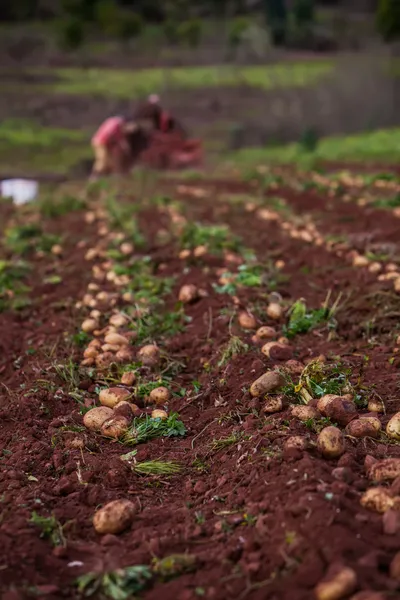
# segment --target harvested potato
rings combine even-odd
[[[323,428],[318,437],[317,443],[317,447],[319,451],[324,457],[329,459],[337,458],[343,454],[345,450],[345,442],[344,437],[341,431],[337,427],[331,426]]]
[[[135,506],[131,501],[123,499],[110,502],[96,512],[93,518],[93,525],[97,533],[102,534],[118,534],[125,530],[132,524],[136,511]]]
[[[123,436],[127,431],[129,426],[129,422],[124,416],[116,413],[113,417],[107,420],[102,424],[101,431],[102,435],[108,437],[117,439]]]
[[[150,403],[152,403],[158,405],[162,405],[167,404],[170,399],[171,395],[169,390],[165,387],[161,386],[154,389],[150,392],[149,397]]]
[[[131,362],[134,356],[134,352],[132,347],[127,346],[123,346],[118,351],[115,356],[115,359],[120,363],[127,363]]]
[[[95,362],[95,360],[92,356],[91,358],[85,358],[80,362],[81,366],[85,367],[89,367],[94,366]]]
[[[102,312],[97,309],[93,309],[90,313],[90,317],[98,321],[102,316]]]
[[[83,419],[83,423],[89,430],[99,432],[103,424],[106,420],[112,417],[113,413],[112,409],[105,406],[97,407],[91,409],[84,415]]]
[[[309,447],[309,443],[307,439],[305,437],[299,436],[289,436],[285,441],[283,447],[285,451],[296,450],[301,450],[301,451],[305,450]]]
[[[86,333],[91,333],[97,329],[99,325],[97,320],[90,318],[84,320],[81,325],[81,329]]]
[[[83,354],[84,358],[88,359],[89,358],[96,358],[99,352],[98,351],[96,348],[88,346],[90,347],[86,348]]]
[[[343,567],[337,571],[337,572],[318,584],[315,589],[315,596],[317,600],[340,600],[346,597],[354,591],[357,586],[357,576],[354,570],[348,567]]]
[[[127,400],[131,395],[129,391],[123,388],[113,387],[111,388],[102,389],[99,394],[99,400],[102,405],[110,408],[114,408],[117,404],[123,400]]]
[[[385,406],[382,400],[378,398],[370,398],[368,402],[368,412],[384,413],[385,411]]]
[[[277,371],[269,371],[261,376],[256,380],[252,384],[250,388],[250,394],[254,397],[259,397],[276,390],[284,384],[284,380],[281,374]]]
[[[155,366],[159,363],[160,359],[160,351],[158,347],[154,344],[146,345],[140,349],[137,355],[139,359],[143,365],[151,367]]]
[[[120,249],[119,247],[121,253],[126,256],[132,254],[134,251],[134,245],[128,242],[124,242],[120,245]]]
[[[124,336],[117,333],[111,332],[112,333],[108,333],[105,337],[105,343],[108,344],[119,347],[124,346],[129,344],[129,340],[125,337]]]
[[[283,403],[282,396],[272,396],[270,397],[266,397],[265,399],[265,403],[263,407],[263,411],[266,413],[270,414],[278,412],[282,410],[283,408]]]
[[[136,374],[132,371],[128,371],[124,372],[121,378],[121,384],[129,386],[131,386],[135,383],[136,379]]]
[[[345,430],[346,434],[357,438],[370,437],[374,438],[378,436],[381,429],[381,424],[378,418],[372,417],[365,417],[361,416],[360,418],[353,420],[347,425]]]
[[[154,419],[161,419],[163,420],[168,418],[168,414],[165,410],[159,409],[154,409],[151,414],[151,418]]]
[[[318,400],[317,407],[318,411],[324,416],[327,416],[326,409],[327,411],[327,407],[334,399],[338,398],[346,400],[350,400],[352,399],[351,395],[337,396],[339,395],[331,394],[327,394],[323,396]]]
[[[199,296],[197,287],[193,284],[187,284],[182,286],[179,292],[179,301],[183,303],[184,304],[188,304],[193,302],[198,299]]]
[[[272,339],[276,338],[277,334],[276,330],[272,327],[268,326],[261,326],[256,332],[255,336],[261,340]]]
[[[383,514],[384,513],[395,505],[395,501],[389,494],[386,488],[380,487],[375,487],[367,490],[363,495],[360,502],[363,507],[370,510]]]
[[[368,475],[371,480],[377,483],[380,483],[386,481],[393,480],[400,476],[400,458],[387,458],[376,462],[370,467]]]
[[[241,311],[238,316],[238,320],[239,324],[243,329],[252,330],[257,328],[257,322],[254,316],[246,311]]]
[[[119,402],[115,408],[113,410],[113,415],[116,416],[122,416],[126,418],[129,423],[130,423],[134,415],[134,412],[137,407],[137,406],[125,400],[124,400],[120,402]]]
[[[282,317],[283,311],[282,307],[277,303],[271,302],[268,306],[266,310],[266,314],[272,319],[274,320],[278,320]]]
[[[326,416],[330,418],[333,422],[337,423],[342,426],[345,426],[358,416],[357,409],[354,402],[339,397],[331,400],[326,406],[325,411]]]
[[[315,407],[307,405],[296,405],[291,408],[291,415],[296,418],[302,421],[306,421],[310,419],[315,419],[321,417],[319,413]]]
[[[112,315],[109,320],[110,325],[115,326],[113,327],[120,328],[126,326],[128,323],[128,319],[123,314],[119,313]]]
[[[400,440],[400,411],[393,416],[392,417],[387,424],[386,428],[386,432],[388,436],[389,437],[396,440]]]

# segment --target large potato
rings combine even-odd
[[[93,408],[86,413],[83,418],[83,423],[89,430],[99,432],[104,422],[108,419],[112,417],[113,413],[112,409],[108,407],[102,406]]]
[[[273,339],[276,338],[277,334],[276,330],[272,327],[268,326],[261,326],[256,332],[255,336],[261,340]]]
[[[383,514],[383,513],[395,506],[395,499],[390,496],[386,488],[380,487],[375,487],[367,490],[363,495],[360,502],[363,507],[370,510]]]
[[[351,401],[341,398],[337,397],[332,399],[327,405],[325,409],[326,416],[330,418],[333,422],[337,423],[342,426],[345,426],[358,416],[357,410],[355,404]]]
[[[150,392],[149,397],[150,403],[152,403],[158,405],[162,405],[167,404],[170,399],[171,395],[169,389],[163,386],[161,386],[154,389]]]
[[[99,400],[102,405],[110,408],[114,408],[118,403],[130,397],[130,392],[123,388],[114,387],[110,388],[106,388],[101,390],[99,396]]]
[[[250,388],[250,394],[254,397],[259,397],[276,390],[284,384],[284,380],[281,374],[277,371],[270,371],[260,376],[257,380],[253,382]]]
[[[361,417],[351,421],[346,427],[345,431],[347,435],[358,438],[369,437],[374,438],[378,436],[381,429],[381,424],[379,420],[375,417]]]
[[[182,286],[179,292],[179,301],[183,303],[184,304],[188,304],[193,302],[199,298],[199,293],[197,287],[193,284],[187,284]]]
[[[400,458],[387,458],[379,461],[375,463],[370,467],[368,475],[371,480],[375,482],[380,483],[386,481],[393,480],[400,476]]]
[[[115,414],[114,416],[107,420],[102,424],[101,431],[102,435],[112,438],[117,439],[123,436],[127,431],[129,426],[129,422],[127,418],[120,414]]]
[[[326,458],[337,458],[343,454],[345,450],[345,442],[344,437],[341,431],[337,427],[331,426],[323,428],[318,437],[317,443],[317,447],[320,453]]]
[[[282,396],[269,396],[265,398],[265,403],[263,407],[263,411],[266,413],[270,414],[278,412],[282,410],[283,408],[283,403]]]
[[[386,428],[386,432],[389,437],[396,440],[400,440],[400,411],[393,416],[392,417],[387,424]]]
[[[327,416],[326,411],[328,406],[333,400],[337,398],[347,400],[351,400],[351,396],[350,395],[340,396],[333,394],[327,394],[323,396],[318,400],[317,407],[319,411],[323,416]]]
[[[306,421],[310,419],[314,419],[320,417],[319,413],[315,407],[307,405],[296,405],[291,408],[291,415],[296,418],[302,421]]]
[[[105,343],[114,346],[118,346],[117,351],[120,346],[125,346],[129,344],[129,340],[125,337],[124,336],[117,333],[111,332],[112,333],[108,333],[105,337]]]
[[[158,347],[154,344],[146,345],[140,349],[137,355],[139,360],[141,361],[143,365],[151,367],[155,366],[159,363],[160,359],[160,351]]]
[[[254,316],[246,311],[241,311],[238,316],[239,325],[244,329],[252,330],[257,328],[257,322]]]
[[[354,570],[348,567],[343,567],[336,573],[317,585],[315,589],[315,596],[317,600],[340,600],[346,597],[356,589],[357,585],[357,576]]]
[[[96,512],[93,518],[93,525],[97,533],[102,534],[116,534],[120,533],[126,529],[132,524],[136,510],[134,504],[128,500],[122,499],[110,502]]]

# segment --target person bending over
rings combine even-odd
[[[143,122],[145,126],[149,126],[155,131],[166,133],[171,133],[173,132],[179,134],[183,139],[187,139],[187,134],[180,122],[161,106],[159,95],[151,94],[148,98],[146,102],[139,106],[135,113],[134,118],[139,123]]]

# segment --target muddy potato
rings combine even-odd
[[[382,514],[393,507],[395,504],[395,500],[389,494],[386,488],[380,487],[375,487],[367,490],[363,495],[360,501],[361,506],[372,511]]]
[[[323,428],[318,437],[317,443],[317,447],[319,451],[325,458],[332,459],[340,457],[344,453],[345,449],[345,442],[344,437],[341,431],[337,427],[331,426]]]
[[[135,506],[131,501],[123,499],[110,502],[95,512],[93,519],[93,526],[97,533],[102,534],[118,534],[125,530],[132,524],[136,511]]]
[[[117,333],[111,332],[105,336],[105,343],[111,345],[121,347],[119,346],[124,346],[129,344],[129,340],[125,337],[124,336]]]
[[[102,316],[102,313],[97,309],[93,309],[90,313],[90,317],[94,319],[95,320],[99,321]]]
[[[99,327],[98,323],[99,322],[94,319],[90,318],[84,320],[81,325],[81,329],[86,333],[91,333]]]
[[[333,422],[337,423],[342,426],[345,426],[358,416],[357,409],[355,405],[352,401],[341,398],[334,398],[326,405],[325,412],[326,416],[330,418]]]
[[[128,319],[122,314],[118,313],[113,315],[112,315],[109,320],[110,325],[119,328],[126,326],[128,322]]]
[[[385,411],[385,406],[382,400],[378,398],[370,398],[368,402],[368,411],[371,412],[380,413],[384,413]]]
[[[368,475],[371,480],[377,483],[380,483],[386,481],[391,481],[395,479],[400,476],[400,458],[387,458],[376,462],[370,467]]]
[[[261,376],[251,384],[250,389],[250,394],[254,397],[259,397],[274,391],[276,390],[284,384],[284,380],[281,374],[277,371],[269,371]]]
[[[84,358],[88,359],[89,358],[96,358],[98,354],[98,350],[96,348],[92,347],[89,347],[85,349],[83,354]]]
[[[85,358],[81,361],[80,365],[83,367],[90,367],[94,366],[95,362],[95,359],[91,357],[92,358]]]
[[[101,434],[104,436],[117,439],[121,437],[127,432],[129,425],[129,421],[124,415],[116,413],[109,419],[104,422],[101,427]]]
[[[106,352],[98,355],[95,360],[97,368],[101,370],[106,369],[114,362],[116,357],[111,353],[110,352]]]
[[[283,447],[285,451],[295,450],[299,450],[303,451],[308,449],[309,445],[309,444],[308,440],[304,437],[300,436],[289,436],[285,441]]]
[[[86,428],[92,431],[100,432],[103,423],[109,419],[113,416],[113,412],[111,408],[104,406],[93,408],[86,413],[83,418],[83,423]]]
[[[255,336],[261,340],[264,340],[273,339],[277,337],[277,333],[275,329],[273,327],[267,326],[261,326],[256,332]]]
[[[155,366],[159,363],[160,359],[160,351],[158,347],[153,344],[149,344],[151,345],[146,345],[140,349],[137,355],[139,359],[143,365],[151,367]]]
[[[387,424],[386,428],[386,432],[388,436],[389,437],[396,440],[400,440],[400,412],[398,412],[391,418]]]
[[[319,399],[317,405],[318,410],[323,416],[327,416],[326,409],[327,411],[327,407],[334,399],[338,398],[347,400],[351,400],[351,396],[340,396],[333,394],[326,394]]]
[[[184,304],[188,304],[194,302],[199,297],[198,290],[196,286],[192,284],[187,284],[182,286],[179,292],[179,301],[183,303]]]
[[[129,347],[125,346],[119,349],[115,356],[115,357],[118,362],[122,363],[126,363],[130,362],[133,358],[134,354],[134,350]]]
[[[159,409],[154,409],[151,414],[151,418],[154,419],[161,419],[163,420],[168,418],[168,414],[165,410]]]
[[[296,418],[302,421],[306,421],[310,419],[315,419],[320,417],[319,413],[315,407],[307,405],[296,405],[291,408],[291,415]]]
[[[149,395],[149,399],[151,404],[162,405],[167,404],[170,399],[171,395],[169,390],[165,387],[163,385],[152,390]]]
[[[243,329],[252,330],[257,328],[257,322],[254,316],[246,311],[241,311],[238,316],[238,320],[239,324]]]
[[[304,365],[299,361],[292,359],[289,360],[285,362],[285,369],[290,373],[294,375],[301,375],[304,369]]]
[[[268,306],[266,310],[266,314],[272,319],[274,320],[278,320],[282,317],[283,311],[282,306],[281,308],[280,304],[271,302]]]
[[[124,372],[121,378],[121,384],[129,386],[131,386],[135,383],[136,379],[136,374],[132,371],[128,371]]]
[[[131,395],[129,391],[123,388],[113,387],[111,388],[102,389],[99,394],[99,400],[102,405],[110,408],[114,408],[117,404],[123,400],[127,400]]]
[[[357,438],[370,437],[374,438],[378,436],[381,429],[381,424],[378,418],[372,417],[365,417],[361,416],[360,418],[353,420],[346,426],[345,433],[350,436]]]
[[[282,396],[274,396],[268,397],[267,395],[264,400],[263,412],[270,414],[274,413],[279,412],[283,409],[283,401]]]
[[[318,584],[315,589],[315,596],[317,600],[340,600],[347,597],[357,588],[357,576],[354,570],[348,567],[342,567],[338,572]]]

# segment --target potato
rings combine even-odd
[[[98,339],[94,339],[89,342],[88,347],[97,349],[98,351],[101,347],[101,343]]]
[[[323,428],[318,437],[317,443],[317,447],[320,453],[326,458],[337,458],[343,454],[345,450],[345,442],[344,437],[341,431],[337,427],[331,426]]]
[[[275,303],[271,302],[268,306],[266,310],[266,314],[272,319],[274,320],[278,320],[282,317],[283,311],[282,307],[277,303]]]
[[[276,338],[277,334],[276,330],[272,327],[268,326],[261,326],[256,332],[255,336],[261,340],[272,339]]]
[[[164,410],[158,409],[154,409],[151,414],[151,418],[154,419],[167,419],[168,417],[168,413]]]
[[[400,583],[400,552],[397,552],[392,560],[390,564],[390,577],[396,581]]]
[[[99,394],[99,400],[102,405],[110,408],[114,408],[117,404],[123,400],[127,400],[131,395],[129,391],[123,388],[113,387],[111,388],[102,389]]]
[[[351,421],[358,416],[357,410],[355,404],[351,401],[337,397],[339,398],[334,398],[326,405],[325,412],[326,416],[330,418],[333,422],[337,423],[342,426],[346,426]]]
[[[80,362],[81,366],[86,367],[90,367],[94,366],[95,362],[95,359],[91,357],[92,358],[86,358]]]
[[[132,524],[136,510],[135,506],[131,501],[123,499],[110,502],[100,509],[95,512],[93,519],[93,526],[97,533],[102,534],[117,534],[122,532],[128,528]]]
[[[289,436],[285,441],[283,447],[285,451],[296,450],[301,450],[301,451],[305,450],[309,447],[309,443],[307,439],[305,437],[299,436]]]
[[[254,316],[251,314],[245,311],[241,311],[238,316],[238,321],[240,326],[244,329],[250,330],[258,328],[257,327],[257,322]]]
[[[121,378],[121,384],[129,386],[131,386],[135,383],[136,379],[136,374],[132,371],[128,371],[124,372]]]
[[[374,438],[378,436],[381,429],[381,424],[378,418],[372,417],[365,417],[361,416],[360,418],[353,420],[346,426],[345,433],[350,436],[358,438],[369,437]]]
[[[340,396],[333,394],[327,394],[323,396],[318,400],[317,407],[318,411],[324,416],[327,416],[326,410],[331,401],[337,398],[348,400],[352,400],[350,395]]]
[[[120,363],[127,363],[131,362],[134,356],[134,352],[133,349],[127,346],[123,346],[116,354],[115,356],[116,360]]]
[[[268,342],[264,344],[261,350],[263,354],[272,359],[272,360],[276,360],[285,361],[291,358],[293,354],[292,348],[285,344],[279,343],[274,341],[272,342]]]
[[[94,319],[90,318],[84,320],[81,325],[81,329],[86,333],[91,333],[98,328],[98,321]]]
[[[278,412],[282,410],[283,409],[283,405],[282,396],[273,396],[269,397],[265,397],[265,403],[263,407],[263,411],[270,414]]]
[[[122,254],[126,256],[133,253],[134,251],[134,247],[131,243],[127,242],[125,242],[121,244],[119,249]]]
[[[206,245],[198,245],[193,251],[193,255],[197,258],[207,255],[208,249]]]
[[[315,407],[307,405],[296,405],[291,408],[291,415],[296,418],[302,421],[306,421],[310,419],[314,419],[320,417],[319,413]]]
[[[382,400],[378,398],[370,398],[368,402],[368,412],[384,413],[385,411],[385,406]]]
[[[93,309],[90,313],[90,317],[98,321],[102,316],[102,315],[101,311],[97,310],[98,309]]]
[[[354,570],[348,567],[342,567],[333,575],[318,584],[315,589],[315,596],[317,600],[340,600],[346,597],[354,591],[357,586],[357,576]]]
[[[400,458],[387,458],[379,461],[375,463],[370,467],[368,475],[371,480],[377,483],[379,483],[390,480],[393,480],[400,476]]]
[[[304,365],[299,361],[293,359],[289,359],[285,364],[285,369],[294,375],[301,375],[304,369]]]
[[[187,284],[182,286],[179,292],[179,301],[183,303],[184,304],[188,304],[194,302],[199,297],[198,292],[198,290],[196,286],[192,284]]]
[[[152,403],[158,405],[163,405],[167,403],[170,399],[171,395],[169,390],[165,387],[161,386],[154,389],[150,392],[149,397],[150,403]]]
[[[109,320],[110,325],[111,325],[117,328],[123,327],[127,325],[128,321],[127,317],[126,317],[122,314],[119,313],[112,315]]]
[[[361,505],[365,508],[382,514],[393,507],[394,507],[395,503],[395,499],[390,496],[386,488],[380,487],[375,487],[367,490],[363,495],[360,501]]]
[[[155,366],[159,363],[160,359],[160,351],[158,347],[153,344],[149,344],[151,345],[146,345],[140,349],[137,355],[139,360],[141,361],[143,365],[151,367]]]
[[[182,260],[184,260],[190,257],[191,253],[192,252],[188,249],[184,249],[179,252],[178,257]]]
[[[88,429],[92,431],[100,431],[103,423],[109,419],[113,416],[113,412],[110,407],[102,406],[100,407],[96,407],[91,409],[85,414],[83,418],[83,422],[84,426]]]
[[[105,337],[105,343],[108,344],[118,346],[124,346],[129,344],[129,340],[125,337],[117,333],[108,333]]]
[[[284,384],[284,380],[281,374],[277,371],[269,371],[263,375],[253,382],[250,388],[250,394],[254,397],[259,397],[276,390]]]
[[[96,358],[98,354],[98,350],[93,347],[90,347],[86,348],[83,354],[84,358]]]
[[[386,432],[388,436],[389,437],[396,440],[400,440],[400,412],[395,413],[392,417],[387,424],[386,428]]]
[[[112,418],[107,420],[102,424],[101,431],[102,435],[108,437],[117,439],[123,436],[127,431],[129,426],[129,422],[127,418],[121,414],[116,413]]]

